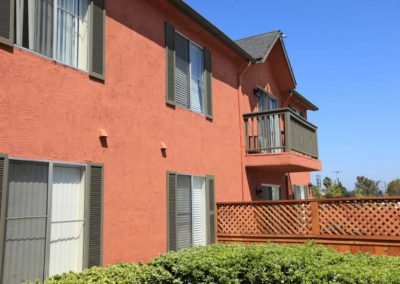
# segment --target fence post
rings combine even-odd
[[[312,228],[312,235],[316,236],[321,234],[320,233],[319,214],[319,205],[318,201],[310,201],[311,216]]]

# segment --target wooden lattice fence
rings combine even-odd
[[[273,201],[217,203],[217,236],[219,241],[224,242],[238,241],[243,242],[264,242],[268,241],[289,242],[304,242],[311,239],[339,249],[339,250],[362,251],[400,255],[400,196],[390,198],[364,198],[330,199],[299,201]]]

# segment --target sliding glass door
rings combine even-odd
[[[84,219],[85,175],[85,167],[81,166],[57,165],[46,163],[11,160],[9,167],[9,181],[5,230],[5,236],[2,283],[10,284],[38,280],[42,281],[50,275],[70,271],[81,271],[83,266]]]

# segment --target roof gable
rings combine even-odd
[[[235,41],[241,48],[245,50],[253,57],[258,61],[265,61],[265,58],[269,53],[276,42],[279,38],[282,32],[278,31],[274,31],[265,33],[258,35],[245,38],[241,39]]]

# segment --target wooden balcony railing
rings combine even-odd
[[[244,119],[245,128],[246,154],[261,153],[276,153],[294,151],[301,153],[316,159],[318,158],[317,133],[317,127],[306,120],[288,108],[284,108],[263,112],[248,113],[243,115]]]
[[[400,255],[400,197],[384,197],[380,198],[359,198],[337,199],[273,201],[225,203],[217,203],[217,237],[220,242],[267,242],[271,241],[291,243],[303,242],[312,239],[329,246],[336,247],[345,251],[359,251],[368,246],[375,249],[369,252]]]

